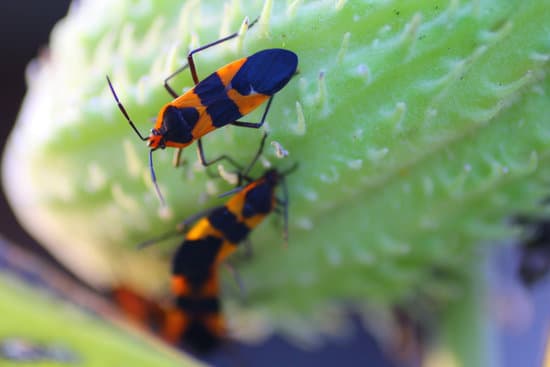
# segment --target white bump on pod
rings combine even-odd
[[[293,130],[296,135],[302,136],[305,134],[306,130],[306,123],[304,114],[302,106],[299,101],[296,101],[296,108],[297,122],[294,126]]]
[[[280,143],[276,141],[272,141],[271,144],[274,148],[276,157],[281,159],[289,155],[289,153]]]

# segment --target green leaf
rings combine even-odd
[[[165,352],[160,352],[136,337],[132,336],[94,316],[41,290],[29,286],[1,272],[0,281],[0,312],[4,315],[0,326],[0,344],[12,341],[23,342],[31,346],[45,348],[60,348],[81,366],[120,366],[124,365],[149,366],[188,366],[199,366],[198,362],[194,362],[182,356],[178,358]],[[29,362],[29,366],[39,366],[66,365],[46,358],[44,360]],[[6,362],[0,352],[0,360],[4,366]],[[18,366],[27,366],[22,362],[13,362]]]

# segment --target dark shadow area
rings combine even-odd
[[[28,64],[47,45],[50,32],[55,23],[65,15],[70,4],[69,0],[42,1],[37,0],[30,0],[26,1],[0,1],[0,63],[0,68],[2,72],[2,83],[0,83],[0,150],[3,154],[5,143],[15,121],[26,90],[25,71]],[[26,248],[31,249],[50,261],[54,261],[52,257],[31,237],[19,225],[7,203],[3,189],[0,196],[0,233],[13,241]]]

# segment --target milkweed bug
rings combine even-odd
[[[110,291],[112,300],[128,319],[138,326],[148,330],[172,344],[184,347],[188,346],[198,353],[206,352],[216,346],[223,335],[224,325],[223,318],[220,313],[219,301],[217,295],[211,292],[210,296],[201,297],[201,305],[195,310],[182,312],[176,307],[160,303],[141,294],[130,288],[123,286],[119,286]],[[200,272],[194,274],[205,277],[205,284],[211,285],[218,281],[216,272],[210,273]],[[197,256],[190,256],[196,260]]]
[[[218,267],[238,248],[238,244],[246,240],[251,230],[261,223],[266,216],[277,208],[282,206],[284,219],[284,240],[288,239],[288,192],[284,178],[298,166],[295,165],[283,173],[273,169],[267,170],[260,178],[253,180],[248,177],[248,173],[258,159],[264,146],[267,135],[264,134],[259,149],[251,164],[239,176],[250,183],[233,191],[233,195],[225,205],[208,209],[183,221],[178,227],[178,231],[167,233],[159,237],[142,243],[139,247],[144,247],[156,242],[172,237],[194,223],[185,235],[185,239],[176,251],[172,261],[172,291],[176,298],[176,307],[169,317],[172,319],[170,328],[163,334],[174,343],[184,342],[199,350],[206,350],[216,345],[225,333],[224,321],[220,311],[217,272]],[[284,189],[284,199],[276,198],[275,189],[280,183]]]
[[[250,128],[260,128],[264,123],[274,95],[285,86],[296,72],[298,60],[297,55],[291,51],[283,49],[266,49],[227,64],[199,82],[193,55],[199,52],[237,37],[239,31],[226,37],[193,50],[188,54],[187,63],[165,79],[164,86],[174,100],[163,106],[157,116],[155,126],[148,137],[143,136],[138,130],[120,101],[108,76],[107,82],[120,110],[140,139],[147,142],[150,149],[149,160],[152,180],[160,200],[164,202],[156,181],[152,160],[152,152],[160,148],[173,147],[179,149],[177,153],[178,161],[181,150],[197,140],[199,158],[204,167],[226,158],[236,167],[241,167],[226,154],[209,161],[206,160],[202,144],[201,137],[216,129],[229,124]],[[196,86],[179,96],[167,82],[188,67]],[[237,120],[254,110],[267,100],[267,104],[260,121],[255,123]],[[250,26],[256,24],[256,19]]]
[[[159,303],[145,297],[126,285],[118,285],[111,289],[108,295],[127,318],[136,324],[158,333],[159,331],[163,329],[166,322],[166,312],[165,307]]]

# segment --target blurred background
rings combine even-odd
[[[55,23],[67,13],[70,4],[70,0],[58,0],[45,2],[37,0],[22,1],[4,1],[0,3],[0,45],[1,49],[0,68],[2,72],[2,83],[0,83],[0,149],[3,153],[6,141],[14,123],[26,90],[25,71],[28,63],[42,51],[44,51],[49,39],[50,32]],[[9,239],[23,246],[39,253],[50,261],[54,261],[18,224],[6,201],[3,189],[0,196],[0,233]]]
[[[527,366],[542,366],[543,353],[548,332],[550,328],[550,281],[548,276],[531,288],[523,287],[518,281],[517,272],[521,255],[516,244],[510,244],[492,258],[488,276],[494,289],[491,305],[494,326],[491,331],[494,338],[494,346],[498,351],[499,364],[504,367]],[[43,1],[38,0],[0,2],[0,41],[1,52],[0,67],[3,77],[0,86],[0,139],[2,151],[17,114],[26,89],[25,70],[29,62],[41,52],[45,52],[51,30],[55,23],[66,14],[70,4],[68,0]],[[291,346],[280,338],[275,337],[256,347],[239,345],[240,353],[253,365],[261,361],[262,366],[275,366],[283,363],[297,365],[333,366],[338,363],[349,365],[392,366],[390,362],[384,359],[371,336],[361,327],[357,317],[350,315],[354,326],[353,339],[327,342],[327,346],[313,354],[304,352]],[[63,268],[19,226],[9,207],[3,192],[0,196],[0,235],[26,249],[59,268]],[[221,353],[211,357],[210,361],[218,365],[230,365],[225,355]],[[545,241],[548,248],[548,237]]]

